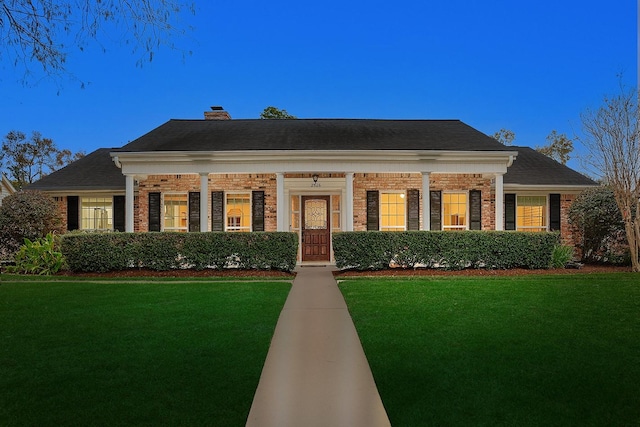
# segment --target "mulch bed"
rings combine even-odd
[[[585,265],[579,269],[541,269],[537,270],[521,269],[499,270],[472,269],[458,270],[430,269],[408,269],[396,268],[387,270],[371,271],[357,271],[347,270],[333,272],[336,278],[366,276],[500,276],[515,276],[537,274],[586,274],[624,272],[631,272],[631,267],[625,267],[594,265]],[[66,271],[60,274],[67,276],[81,277],[119,278],[134,277],[196,278],[201,277],[226,277],[230,278],[239,277],[282,278],[295,278],[295,272],[291,273],[274,270],[240,270],[232,269],[219,271],[211,269],[201,270],[181,270],[157,271],[146,269],[132,269],[103,273],[74,273]]]
[[[585,265],[578,269],[520,269],[498,270],[476,269],[453,270],[437,269],[426,269],[422,268],[414,269],[403,269],[399,268],[386,270],[372,271],[338,271],[334,272],[334,277],[383,276],[389,276],[393,277],[398,276],[510,276],[556,274],[590,274],[599,273],[632,272],[631,267],[627,267],[596,265]]]

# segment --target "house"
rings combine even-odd
[[[203,120],[171,120],[120,148],[98,150],[29,186],[50,193],[61,204],[67,229],[138,231],[220,232],[293,231],[300,235],[300,262],[332,262],[331,233],[339,231],[466,230],[560,231],[564,242],[573,245],[575,237],[567,219],[567,209],[580,191],[597,184],[579,173],[527,147],[506,146],[458,120],[287,119],[283,120],[234,120],[220,107],[212,107]]]
[[[13,194],[16,191],[12,184],[6,177],[4,174],[0,174],[0,205],[2,204],[2,200],[9,195]]]

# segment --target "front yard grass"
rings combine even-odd
[[[594,275],[451,278],[378,278],[346,280],[339,283],[360,337],[392,425],[398,427],[436,425],[466,426],[471,425],[593,425],[640,425],[640,276],[634,273]]]
[[[100,282],[60,279],[19,281],[4,274],[0,289],[0,425],[244,425],[250,408],[277,319],[291,286],[289,282],[279,281],[215,282],[196,280],[173,281],[154,278],[152,282],[117,280]]]

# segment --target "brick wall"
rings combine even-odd
[[[366,190],[377,190],[382,191],[389,190],[398,191],[396,190],[416,189],[420,190],[420,224],[423,220],[422,201],[424,196],[422,190],[422,175],[401,173],[395,174],[354,174],[354,231],[366,231],[366,220],[367,216],[366,205]],[[482,230],[493,229],[495,214],[493,199],[494,195],[491,191],[491,178],[485,178],[480,174],[430,174],[430,191],[457,191],[466,192],[472,189],[482,190]]]
[[[276,196],[276,174],[210,174],[208,178],[208,206],[211,206],[211,191],[224,191],[225,193],[236,192],[265,191],[265,231],[276,231],[277,227]],[[149,192],[176,193],[200,192],[200,175],[152,175],[139,181],[138,204],[136,211],[136,231],[148,231],[148,196]],[[210,224],[211,219],[209,214],[207,219]]]

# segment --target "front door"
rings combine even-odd
[[[329,204],[330,196],[302,196],[302,261],[330,261],[330,225]]]

